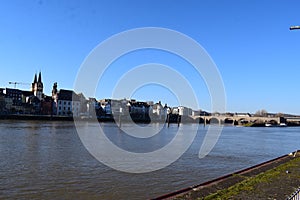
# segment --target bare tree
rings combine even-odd
[[[284,114],[280,112],[276,114],[276,117],[283,117],[284,115]]]
[[[256,111],[255,115],[257,116],[266,117],[268,113],[265,109],[261,109],[261,110]]]

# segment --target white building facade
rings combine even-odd
[[[181,106],[179,106],[178,109],[178,114],[182,116],[191,116],[192,114],[192,109],[187,107]]]

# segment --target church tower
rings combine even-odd
[[[39,98],[39,100],[42,100],[43,92],[43,85],[42,80],[41,73],[40,71],[38,76],[37,78],[37,74],[35,74],[33,83],[32,84],[32,91],[34,95],[35,96]]]

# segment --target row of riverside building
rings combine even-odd
[[[182,106],[170,108],[165,103],[164,107],[159,100],[158,104],[152,101],[144,102],[137,101],[133,99],[123,99],[119,100],[111,99],[106,99],[98,100],[95,98],[90,98],[86,99],[82,93],[78,94],[71,90],[62,89],[58,90],[58,84],[54,83],[51,96],[48,96],[43,93],[44,86],[42,80],[42,74],[40,73],[34,75],[34,79],[30,91],[26,91],[14,88],[0,88],[0,115],[18,114],[39,115],[73,116],[74,117],[89,117],[95,114],[99,117],[109,117],[115,114],[128,113],[138,118],[145,118],[145,115],[151,115],[156,117],[159,119],[164,119],[168,113],[185,116],[196,116],[200,114],[200,111],[195,111],[189,108]]]

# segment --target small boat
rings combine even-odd
[[[269,123],[265,123],[265,127],[272,127],[276,126],[276,125]]]
[[[287,127],[286,123],[274,124],[270,123],[266,122],[268,123],[265,123],[265,127]]]
[[[285,123],[281,123],[280,122],[279,127],[287,127],[287,124]]]

